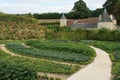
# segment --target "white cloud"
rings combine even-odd
[[[70,1],[66,0],[0,0],[0,10],[7,13],[30,13],[28,12],[34,13],[38,13],[53,12],[67,12],[71,11],[72,7],[73,9],[74,2],[79,1],[77,0],[68,0]],[[106,1],[104,0],[82,0],[86,2],[88,7],[91,9],[95,9],[99,7],[102,7],[102,4]]]
[[[93,10],[97,8],[102,8],[104,3],[105,3],[106,0],[82,0],[86,2],[88,7]]]

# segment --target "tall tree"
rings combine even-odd
[[[88,18],[90,15],[89,9],[86,5],[86,3],[82,0],[80,0],[74,3],[73,11],[72,11],[75,15],[73,16],[77,19],[82,18]]]
[[[103,6],[106,7],[109,13],[109,14],[113,14],[116,18],[118,21],[119,26],[120,24],[120,0],[107,0]]]
[[[97,8],[96,10],[92,10],[90,11],[91,15],[91,17],[99,17],[100,13],[101,15],[103,11],[103,8]]]

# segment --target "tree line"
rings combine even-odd
[[[72,12],[66,13],[64,13],[68,20],[69,19],[75,19],[79,18],[80,19],[92,17],[97,17],[102,13],[103,9],[104,8],[99,8],[95,10],[90,10],[89,13],[89,15],[85,14],[86,15],[76,15],[76,13],[71,11]],[[33,16],[34,18],[41,19],[60,19],[60,18],[62,14],[63,13],[44,13],[40,14],[38,13],[34,13]],[[79,17],[78,18],[78,16],[79,16]]]
[[[66,15],[65,16],[69,19],[80,19],[94,17],[98,17],[101,13],[102,15],[103,10],[106,6],[106,8],[109,14],[113,14],[117,20],[119,25],[120,25],[120,14],[119,16],[120,12],[120,0],[106,0],[106,1],[103,5],[104,8],[97,8],[96,10],[91,10],[87,7],[86,3],[82,0],[79,0],[75,2],[74,5],[73,9],[69,12],[64,14]],[[35,13],[32,15],[34,18],[41,19],[60,19],[60,18],[62,14],[63,13],[46,13],[38,14],[40,13]],[[28,14],[29,16],[31,15],[29,14]]]

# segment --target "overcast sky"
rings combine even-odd
[[[7,13],[17,14],[20,13],[18,14],[27,13],[31,13],[29,12],[34,13],[39,13],[54,12],[58,12],[63,13],[68,12],[73,8],[74,2],[79,1],[77,0],[0,0],[0,11]],[[103,4],[103,2],[104,4],[106,0],[84,0],[82,1],[86,2],[87,6],[91,9],[93,10],[97,8],[101,8]]]

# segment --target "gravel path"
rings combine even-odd
[[[10,54],[12,56],[17,56],[23,58],[21,57],[32,59],[46,61],[56,63],[62,64],[71,65],[70,63],[66,63],[62,62],[52,61],[41,59],[30,57],[25,56],[17,54],[14,53],[6,49],[5,44],[1,44],[0,47],[0,49],[6,53]],[[46,73],[38,72],[38,75],[43,75],[44,77],[45,74],[50,77],[61,78],[59,79],[66,80],[68,77],[68,75],[60,74],[56,74],[52,73],[54,74],[50,73]],[[73,65],[74,67],[74,64]],[[75,65],[76,65],[76,64],[75,63]]]
[[[5,44],[0,44],[0,49],[6,53],[10,54],[12,56],[16,56],[28,58],[33,59],[45,61],[56,63],[61,64],[69,65],[76,66],[81,66],[77,64],[74,64],[66,62],[60,62],[52,60],[47,59],[49,60],[45,59],[35,58],[34,57],[26,56],[18,54],[15,53],[8,50],[5,46]],[[30,47],[24,44],[21,45],[28,47]]]
[[[93,48],[96,52],[96,57],[94,61],[90,64],[81,70],[74,74],[70,77],[66,80],[112,80],[110,79],[111,77],[111,73],[112,63],[110,59],[108,54],[102,50],[91,46],[91,48]]]

